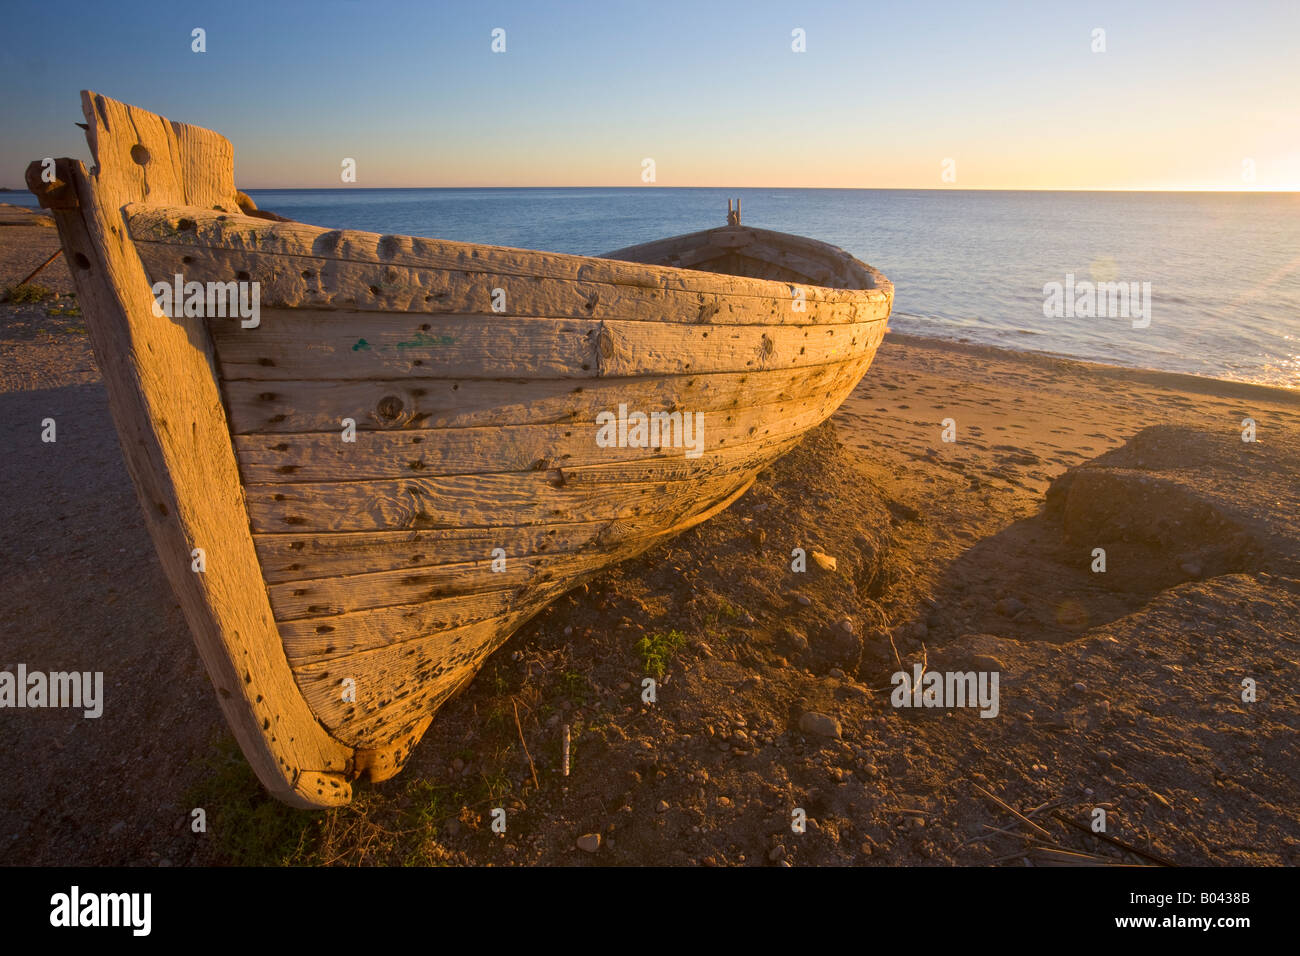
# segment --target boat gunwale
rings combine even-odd
[[[493,275],[646,289],[654,291],[712,294],[735,299],[791,300],[791,287],[804,287],[806,300],[832,306],[880,299],[892,305],[893,285],[882,273],[837,247],[822,243],[840,261],[865,271],[877,285],[857,288],[730,275],[712,271],[637,262],[603,256],[590,256],[352,229],[332,229],[295,222],[279,222],[204,207],[133,203],[123,208],[133,242],[170,246],[219,249],[224,251],[463,273],[467,275]],[[413,243],[434,243],[437,256],[480,258],[485,253],[505,261],[458,262],[454,265],[413,261],[416,255],[383,257],[377,250],[382,239],[409,240]],[[362,256],[354,246],[345,254],[327,254],[312,247],[290,248],[295,240],[301,243],[304,230],[318,240],[323,236],[335,236],[335,249],[349,242],[374,240],[375,254]],[[227,242],[214,242],[201,232],[208,223],[218,235],[236,226],[248,230],[259,239],[250,248]],[[193,227],[163,235],[154,221],[157,215],[193,221]],[[720,227],[657,241],[665,243],[734,227]],[[554,265],[571,266],[572,274],[552,274]],[[743,230],[804,239],[790,234],[739,227]],[[270,248],[266,239],[284,241],[286,248]],[[581,274],[595,266],[609,274]],[[524,264],[527,260],[537,260],[531,271]],[[679,286],[653,280],[675,280]]]

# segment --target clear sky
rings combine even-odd
[[[0,39],[0,184],[19,187],[28,161],[50,155],[86,157],[77,90],[86,87],[176,119],[219,130],[235,143],[237,181],[242,188],[339,185],[342,158],[356,159],[357,186],[641,186],[643,159],[654,159],[656,185],[923,188],[1300,188],[1300,0],[1124,0],[1120,2],[795,2],[688,0],[493,3],[398,0],[227,0],[218,4],[144,0],[5,0]],[[192,29],[206,30],[206,53],[192,53]],[[491,52],[493,28],[505,29],[505,53]],[[792,51],[794,29],[806,31],[806,53]],[[1104,30],[1105,52],[1093,52],[1095,29]]]

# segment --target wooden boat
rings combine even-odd
[[[760,470],[832,413],[863,376],[884,334],[894,295],[887,279],[838,249],[812,240],[740,226],[738,205],[727,226],[593,258],[315,227],[263,218],[234,189],[232,145],[220,136],[86,91],[82,102],[95,169],[69,159],[31,164],[28,184],[56,218],[147,526],[232,728],[259,779],[278,799],[307,808],[347,803],[356,778],[385,779],[399,770],[436,711],[525,620],[586,577],[711,517],[743,495]],[[164,308],[162,290],[178,276],[185,282],[258,284],[261,312],[256,323],[212,306]],[[629,428],[599,442],[597,422],[617,411]],[[692,414],[702,441],[693,455],[682,437]],[[645,443],[645,418],[659,423],[659,444]]]

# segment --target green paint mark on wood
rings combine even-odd
[[[450,335],[442,335],[434,336],[421,332],[417,332],[412,340],[396,342],[394,346],[386,347],[402,350],[421,348],[431,348],[455,344],[455,337]],[[373,346],[363,338],[357,341],[352,347],[353,351],[385,350],[385,346]]]
[[[455,338],[450,335],[431,336],[421,331],[416,333],[414,339],[396,343],[396,348],[403,349],[436,347],[454,344]]]

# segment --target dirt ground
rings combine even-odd
[[[360,787],[352,807],[320,814],[288,810],[263,796],[222,724],[215,698],[143,527],[75,298],[0,305],[0,669],[104,671],[106,703],[99,720],[60,710],[0,710],[0,849],[8,863],[169,865],[243,863],[595,865],[893,865],[1300,864],[1300,518],[1300,394],[891,335],[856,394],[727,512],[561,599],[506,642],[465,693],[446,705],[398,778]],[[997,673],[997,716],[973,707],[894,707],[895,673]],[[47,226],[0,226],[0,277],[7,285],[40,263],[58,240]],[[34,282],[68,293],[67,277],[52,266]],[[41,442],[43,419],[57,420],[57,442]],[[571,739],[569,775],[561,768],[564,727]],[[1257,441],[1242,442],[1243,418],[1255,421]],[[643,700],[645,678],[656,677],[655,703]],[[792,570],[794,549],[806,551],[806,571]],[[203,808],[207,830],[193,831],[194,809]]]

